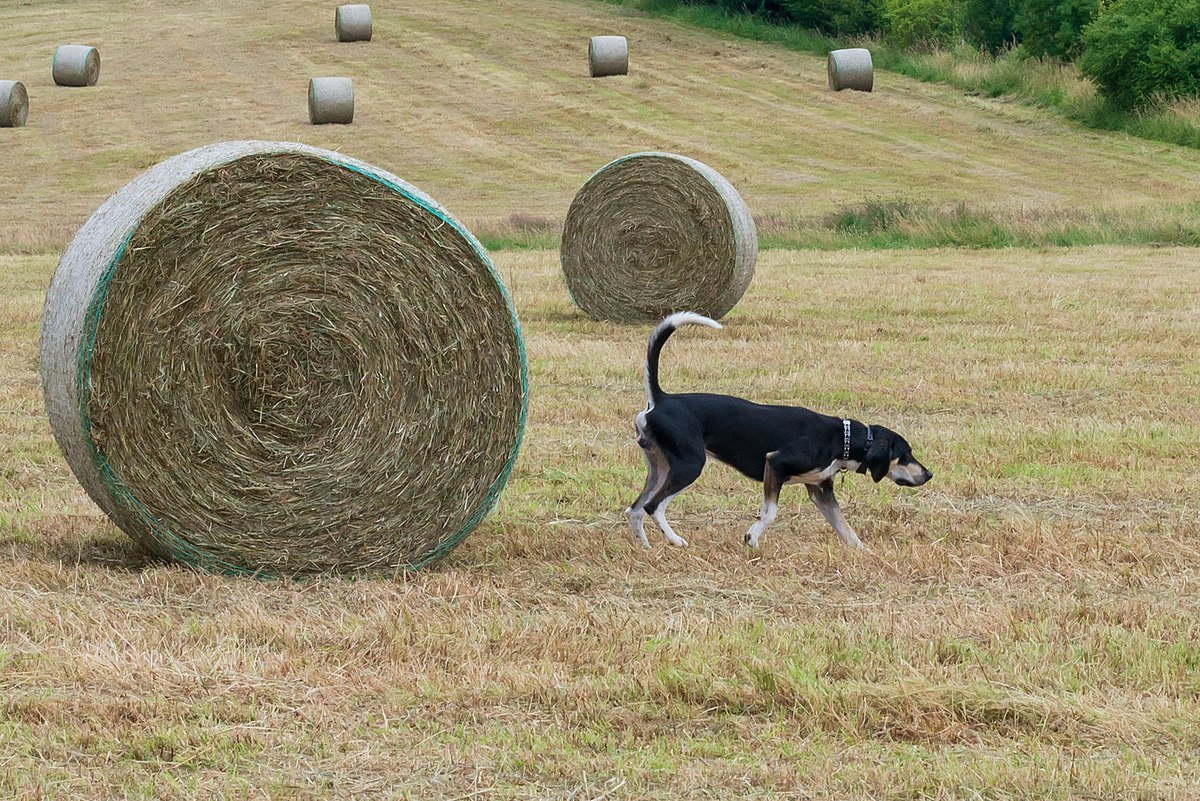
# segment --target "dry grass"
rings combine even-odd
[[[628,433],[642,403],[639,372],[646,331],[587,321],[568,304],[554,252],[507,253],[499,258],[528,334],[533,396],[526,447],[498,511],[438,568],[399,580],[262,583],[205,576],[150,561],[93,510],[57,455],[41,412],[34,362],[37,316],[53,257],[0,257],[0,796],[113,798],[1194,798],[1200,781],[1200,531],[1194,475],[1200,287],[1191,250],[1097,248],[1047,252],[768,253],[724,332],[683,332],[664,355],[665,385],[725,390],[893,423],[938,476],[914,492],[848,477],[840,495],[870,549],[848,553],[796,491],[757,555],[739,544],[757,506],[754,486],[715,466],[671,510],[690,550],[632,548],[619,511],[639,490],[643,466]]]
[[[1036,110],[880,72],[874,94],[828,92],[823,59],[656,20],[608,4],[527,0],[452,0],[373,7],[375,35],[370,43],[338,44],[334,37],[331,5],[315,0],[172,2],[81,0],[6,6],[2,72],[24,81],[31,94],[29,126],[0,136],[2,246],[42,252],[47,243],[61,245],[102,199],[140,171],[168,156],[220,139],[260,138],[299,141],[346,152],[415,182],[470,225],[498,224],[515,213],[562,220],[573,195],[592,172],[619,155],[654,148],[698,158],[731,180],[755,214],[811,217],[866,198],[892,196],[899,187],[935,204],[969,201],[985,209],[1019,207],[1116,208],[1171,199],[1200,201],[1200,170],[1193,151],[1077,129]],[[306,83],[313,75],[347,75],[356,83],[356,118],[353,126],[310,126],[306,117]],[[53,47],[65,40],[91,42],[104,54],[100,85],[82,91],[53,87],[49,67]],[[587,38],[599,31],[626,34],[632,51],[628,78],[587,79]]]
[[[848,553],[795,491],[757,554],[739,545],[758,503],[754,486],[715,466],[671,510],[691,549],[634,550],[619,513],[641,486],[643,465],[630,436],[640,397],[645,329],[590,322],[569,306],[554,251],[499,254],[528,339],[532,395],[526,447],[497,511],[437,568],[399,579],[260,583],[201,575],[150,560],[100,516],[69,473],[44,420],[35,360],[40,305],[59,247],[104,196],[159,159],[220,138],[292,139],[346,151],[407,178],[500,239],[552,239],[574,193],[593,170],[620,154],[655,148],[695,156],[728,176],[760,218],[790,226],[877,198],[907,197],[932,210],[962,203],[1012,225],[1194,218],[1200,171],[1191,151],[1076,130],[1029,109],[880,73],[874,95],[827,92],[822,60],[679,27],[598,4],[499,0],[376,6],[373,42],[345,47],[333,41],[331,8],[316,2],[79,2],[5,7],[3,71],[31,89],[30,126],[0,135],[0,251],[35,254],[0,257],[0,797],[39,798],[1022,798],[1200,798],[1200,501],[1194,482],[1200,281],[1194,249],[1096,247],[1070,250],[769,252],[723,333],[687,331],[669,345],[662,372],[668,388],[713,388],[886,422],[906,434],[938,476],[918,492],[848,478],[839,494],[868,551]],[[360,104],[352,127],[306,125],[304,87],[311,74],[353,74]],[[65,39],[92,42],[106,58],[102,83],[82,93],[50,86],[49,55]],[[587,80],[586,40],[601,31],[630,37],[629,79]],[[937,219],[903,219],[919,235]]]

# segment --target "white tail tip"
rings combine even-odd
[[[716,329],[721,329],[724,327],[715,320],[693,312],[678,312],[667,316],[659,326],[663,328],[677,328],[683,325],[690,324],[701,325]]]

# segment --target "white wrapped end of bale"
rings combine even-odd
[[[525,419],[527,382],[524,345],[512,304],[484,249],[438,202],[390,173],[334,152],[289,142],[224,142],[173,157],[136,178],[103,203],[66,248],[46,294],[40,349],[45,403],[55,437],[83,488],[122,530],[156,554],[213,571],[275,575],[415,569],[447,553],[492,509],[516,458]]]
[[[354,93],[352,79],[342,77],[322,77],[310,79],[308,91],[308,106],[310,123],[315,125],[324,124],[351,124],[354,116]]]
[[[93,47],[82,45],[62,45],[56,48],[52,66],[53,79],[56,85],[76,87],[93,86],[98,82],[100,71],[100,58],[97,50]]]
[[[0,127],[21,127],[25,125],[28,113],[28,94],[23,84],[18,81],[0,80]]]
[[[590,77],[601,77],[617,75],[626,75],[628,71],[628,46],[626,36],[593,36],[590,40],[588,54]]]
[[[827,60],[827,71],[829,87],[836,92],[846,89],[868,92],[873,90],[873,65],[870,51],[864,48],[851,48],[831,51]]]
[[[593,174],[574,197],[565,222],[560,253],[567,288],[574,303],[592,319],[632,323],[656,322],[669,313],[688,310],[719,319],[739,301],[753,276],[757,254],[756,230],[750,212],[735,188],[715,170],[698,161],[670,153],[646,152],[619,158]]]
[[[372,37],[372,21],[370,7],[366,4],[346,4],[338,7],[335,16],[335,26],[337,38],[339,42],[370,41]]]

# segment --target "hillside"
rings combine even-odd
[[[6,9],[0,77],[25,81],[32,99],[28,128],[0,130],[0,245],[61,245],[102,199],[143,169],[168,156],[221,138],[287,139],[337,149],[387,168],[434,195],[468,223],[490,223],[521,214],[560,221],[573,194],[591,172],[614,157],[642,149],[670,149],[708,162],[737,184],[755,214],[800,217],[823,214],[838,204],[899,195],[935,203],[966,201],[978,206],[1040,211],[1200,199],[1200,160],[1193,151],[1075,129],[1035,110],[879,72],[873,95],[827,90],[823,60],[646,18],[621,7],[600,3],[533,0],[462,0],[374,7],[375,35],[373,42],[341,46],[333,37],[332,3],[214,0],[203,3],[110,2],[22,3]],[[343,74],[356,80],[357,110],[354,126],[310,126],[305,113],[307,78]],[[99,48],[103,64],[100,85],[86,90],[55,87],[49,71],[55,45],[86,42]],[[586,77],[587,36],[618,32],[630,37],[631,75],[595,81]]]

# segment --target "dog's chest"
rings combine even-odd
[[[860,465],[859,461],[837,459],[825,468],[818,470],[810,470],[790,477],[783,483],[788,484],[818,484],[844,470],[853,471],[857,470]]]

